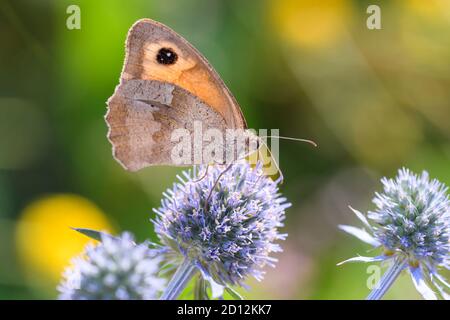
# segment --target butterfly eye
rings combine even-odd
[[[156,59],[158,63],[166,65],[169,65],[173,64],[177,61],[178,57],[178,56],[172,49],[168,48],[161,48],[158,52],[156,56]]]

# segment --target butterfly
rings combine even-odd
[[[261,140],[248,127],[240,107],[235,99],[218,74],[203,55],[182,37],[165,25],[149,19],[141,19],[130,28],[126,41],[125,60],[119,82],[113,94],[107,101],[108,109],[105,118],[109,129],[107,136],[113,147],[113,156],[127,170],[136,171],[148,166],[159,165],[194,165],[211,163],[230,164],[260,148]]]

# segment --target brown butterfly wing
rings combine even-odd
[[[196,96],[202,101],[221,114],[230,128],[246,128],[246,123],[239,106],[230,92],[217,73],[204,57],[182,37],[166,26],[158,22],[148,19],[143,19],[136,22],[129,31],[126,46],[126,59],[120,80],[138,79],[147,80],[156,80],[173,84],[182,88]],[[170,49],[176,54],[177,58],[174,64],[163,64],[158,61],[157,56],[161,49]]]
[[[199,122],[203,124],[202,130],[213,128],[225,132],[227,125],[221,115],[187,91],[177,86],[153,80],[136,80],[132,79],[124,82],[117,87],[115,92],[108,102],[109,109],[106,118],[109,128],[108,137],[113,146],[113,155],[127,170],[134,171],[152,165],[186,165],[198,164],[194,158],[194,153],[189,153],[184,163],[180,163],[178,155],[174,157],[172,153],[175,149],[176,145],[180,143],[180,139],[173,139],[172,133],[177,129],[181,129],[184,136],[189,141],[194,141],[194,123]]]
[[[119,84],[113,95],[108,101],[108,111],[106,118],[109,128],[108,137],[112,144],[114,157],[127,169],[134,171],[150,165],[178,165],[171,156],[175,143],[171,139],[173,130],[183,128],[193,134],[192,128],[194,121],[202,121],[203,129],[216,128],[223,132],[227,129],[246,129],[246,123],[237,103],[218,75],[202,55],[185,40],[167,27],[157,22],[144,18],[135,23],[130,30],[126,42],[126,57]],[[176,54],[174,63],[162,63],[158,56],[162,49]],[[191,164],[195,163],[193,158]]]

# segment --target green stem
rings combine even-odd
[[[194,266],[192,262],[187,259],[186,258],[180,266],[179,266],[162,295],[160,300],[175,300],[181,293],[188,283],[192,278],[199,270]]]
[[[391,286],[403,270],[407,262],[407,258],[397,258],[389,268],[384,274],[376,286],[370,293],[365,300],[380,300]]]

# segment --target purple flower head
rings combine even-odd
[[[277,229],[282,227],[285,216],[285,209],[291,205],[278,193],[278,181],[274,181],[264,174],[260,163],[254,169],[244,160],[229,166],[210,166],[206,175],[201,179],[202,173],[197,176],[190,171],[183,172],[182,177],[178,177],[180,181],[165,193],[160,207],[156,211],[155,230],[163,244],[179,255],[188,259],[199,268],[203,275],[222,285],[242,285],[246,277],[250,275],[259,280],[263,277],[262,267],[269,265],[273,266],[276,259],[270,257],[271,252],[281,252],[281,247],[274,242],[286,239],[287,234],[280,234]],[[206,168],[204,167],[199,170],[203,173]]]
[[[421,175],[417,175],[404,168],[399,171],[395,179],[382,179],[383,193],[377,193],[373,199],[376,209],[368,212],[367,216],[358,211],[353,209],[358,218],[363,222],[367,229],[362,229],[349,226],[340,226],[343,230],[372,245],[383,249],[383,255],[376,257],[355,257],[346,261],[365,261],[363,262],[390,260],[394,261],[405,261],[405,268],[408,267],[417,289],[425,298],[433,299],[437,297],[432,287],[436,288],[439,294],[444,298],[449,298],[448,292],[450,286],[438,272],[440,268],[450,269],[450,201],[446,186],[435,179],[430,179],[427,172],[423,171]]]
[[[67,300],[142,300],[157,299],[159,293],[163,288],[165,281],[157,276],[160,259],[155,257],[146,243],[135,244],[132,234],[124,233],[120,237],[102,236],[102,242],[96,246],[88,245],[83,253],[72,260],[72,266],[67,268],[64,273],[64,278],[58,288],[60,294],[58,299]]]

